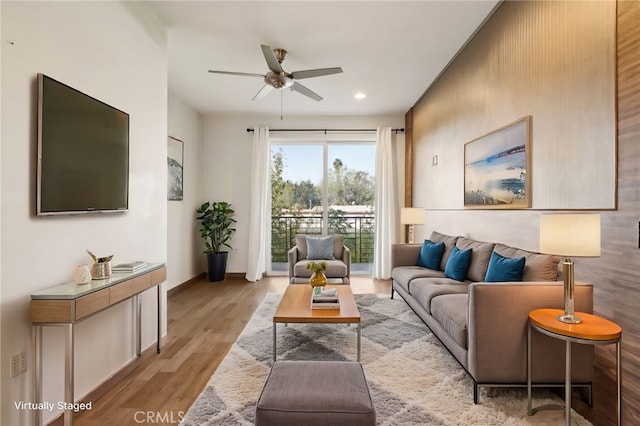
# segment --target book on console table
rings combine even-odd
[[[147,263],[142,261],[135,261],[133,262],[126,263],[115,265],[110,269],[114,272],[134,272],[147,266]]]

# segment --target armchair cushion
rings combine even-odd
[[[347,265],[340,260],[326,260],[327,265],[327,269],[323,274],[328,278],[342,278],[348,276],[347,271]],[[295,277],[310,278],[313,272],[306,269],[306,265],[310,260],[301,260],[296,263],[293,268],[293,273]]]
[[[306,259],[307,257],[307,250],[306,235],[302,234],[296,234],[295,238],[296,242],[297,253],[296,262],[297,260]]]
[[[325,260],[334,259],[334,249],[333,238],[332,236],[322,237],[316,237],[306,236],[307,250],[307,260]]]
[[[295,236],[297,253],[296,260],[300,260],[307,259],[308,256],[307,237],[305,234],[296,234]],[[333,257],[336,259],[342,259],[346,247],[344,245],[344,239],[342,235],[336,235],[332,235],[333,239]]]

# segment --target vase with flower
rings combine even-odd
[[[327,279],[324,273],[328,266],[327,262],[323,261],[318,262],[313,261],[306,263],[305,268],[308,270],[312,271],[313,273],[310,278],[309,283],[315,290],[319,290],[327,284]]]

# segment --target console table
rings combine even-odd
[[[134,297],[135,318],[136,354],[141,355],[141,304],[140,293],[155,286],[157,290],[157,338],[156,351],[160,354],[161,322],[161,297],[159,284],[166,280],[166,268],[164,263],[152,263],[134,272],[120,273],[113,273],[109,279],[93,280],[88,284],[67,283],[44,289],[31,294],[30,314],[32,325],[32,333],[34,372],[34,400],[36,404],[42,402],[42,327],[47,326],[61,326],[65,328],[65,398],[66,406],[72,406],[75,401],[74,394],[74,325],[123,301]],[[73,425],[73,411],[67,408],[64,412],[64,426]],[[35,424],[39,426],[42,422],[42,412],[35,410]]]

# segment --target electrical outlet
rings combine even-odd
[[[19,374],[25,373],[27,369],[27,365],[26,352],[23,351],[19,353],[20,357],[19,362]]]
[[[11,355],[10,362],[10,377],[15,377],[20,374],[26,372],[27,367],[26,364],[26,354],[25,351]]]
[[[18,375],[19,373],[19,367],[20,353],[11,355],[10,364],[10,377],[14,377]]]

